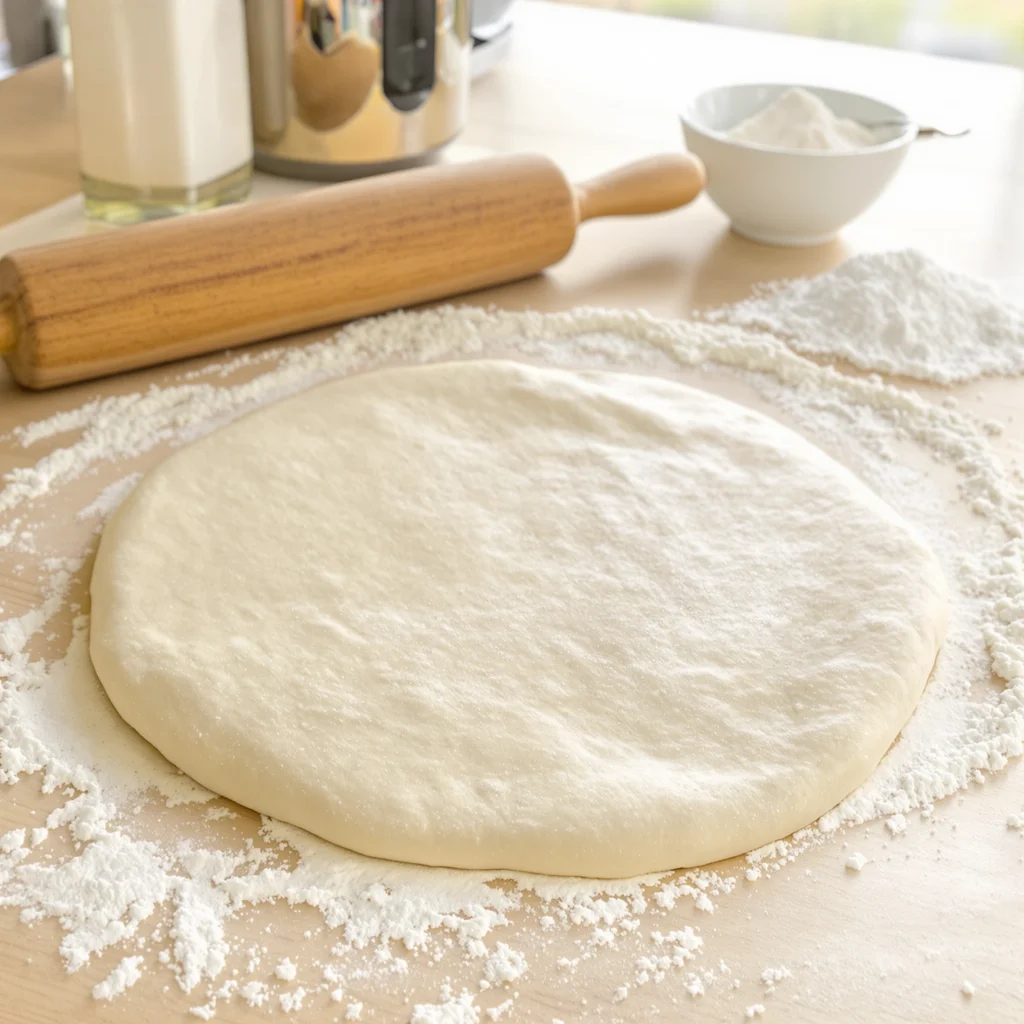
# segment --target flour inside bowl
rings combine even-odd
[[[774,101],[728,131],[729,139],[780,149],[831,152],[847,152],[877,144],[880,140],[876,130],[854,120],[836,116],[821,97],[803,88],[792,88],[783,93]]]

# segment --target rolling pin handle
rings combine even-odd
[[[704,167],[694,154],[680,152],[653,156],[619,168],[574,186],[578,223],[600,217],[651,214],[671,210],[691,202],[703,189],[706,179]]]

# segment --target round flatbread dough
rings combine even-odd
[[[364,854],[432,865],[613,877],[705,863],[749,850],[812,822],[868,777],[916,706],[940,645],[948,612],[944,580],[936,559],[910,526],[847,471],[797,434],[739,405],[663,379],[604,372],[565,372],[498,360],[388,370],[333,382],[246,417],[175,454],[148,476],[108,523],[93,572],[91,655],[104,686],[120,714],[179,768],[216,792]]]

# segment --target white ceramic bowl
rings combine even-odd
[[[727,134],[734,126],[770,104],[793,84],[739,84],[711,89],[694,97],[680,114],[686,146],[705,163],[708,178],[706,191],[742,235],[768,244],[799,246],[819,244],[832,239],[841,228],[866,210],[878,197],[896,173],[918,131],[901,110],[871,97],[833,89],[799,86],[820,97],[836,115],[869,124],[897,120],[901,125],[879,130],[880,143],[850,152],[829,152],[770,148],[750,142],[730,140]]]

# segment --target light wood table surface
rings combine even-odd
[[[955,267],[990,277],[1009,294],[1024,295],[1024,75],[1018,70],[787,37],[526,2],[519,12],[512,58],[474,87],[466,143],[496,151],[538,150],[555,157],[574,177],[680,144],[675,110],[682,99],[701,87],[731,81],[790,80],[861,89],[901,105],[919,118],[965,119],[975,130],[966,140],[916,143],[898,179],[873,209],[831,245],[804,250],[770,248],[738,239],[706,198],[679,212],[643,221],[606,221],[584,227],[574,253],[545,276],[470,297],[469,301],[511,308],[565,309],[580,303],[643,308],[674,317],[745,295],[756,282],[824,270],[854,251],[914,245]],[[511,1020],[743,1020],[744,1006],[765,1003],[765,1021],[1024,1022],[1024,836],[1006,829],[1006,815],[1024,810],[1024,769],[1014,764],[984,785],[939,806],[931,824],[917,823],[895,841],[877,821],[806,854],[790,868],[729,898],[711,918],[681,904],[657,926],[665,931],[688,922],[702,926],[709,967],[723,957],[743,983],[738,991],[712,990],[702,1001],[691,1000],[676,975],[613,1006],[610,992],[629,976],[637,951],[626,948],[597,957],[570,979],[556,969],[551,948],[533,957]],[[65,979],[56,951],[60,931],[52,921],[28,930],[7,910],[0,914],[0,1023],[43,1024],[60,1021],[177,1022],[200,999],[162,988],[171,978],[152,970],[123,1000],[101,1005],[88,992],[123,954],[113,951],[75,977]],[[73,132],[59,64],[50,60],[0,83],[0,226],[77,191]],[[0,434],[99,395],[130,392],[171,379],[179,365],[40,394],[26,393],[0,375]],[[457,962],[412,972],[405,987],[351,989],[364,1003],[364,1021],[407,1021],[411,1001],[436,1001],[441,976],[474,983]],[[233,927],[235,936],[272,922],[271,954],[286,955],[316,915],[286,908],[265,908]],[[998,379],[953,391],[1003,421],[1024,407],[1024,381]],[[35,823],[46,803],[31,780],[0,794],[0,831]],[[40,599],[38,584],[0,554],[0,600],[5,614],[20,615]],[[0,436],[0,472],[34,462],[40,455]],[[1017,416],[998,443],[1008,461],[1024,450],[1024,417]],[[794,974],[766,999],[758,977],[766,967],[787,965]],[[873,861],[859,876],[844,871],[843,838]],[[236,1003],[219,1009],[217,1021],[253,1021],[261,1014]],[[322,1001],[299,1020],[331,1021],[339,1012]],[[978,987],[972,1000],[959,993],[963,979]]]

